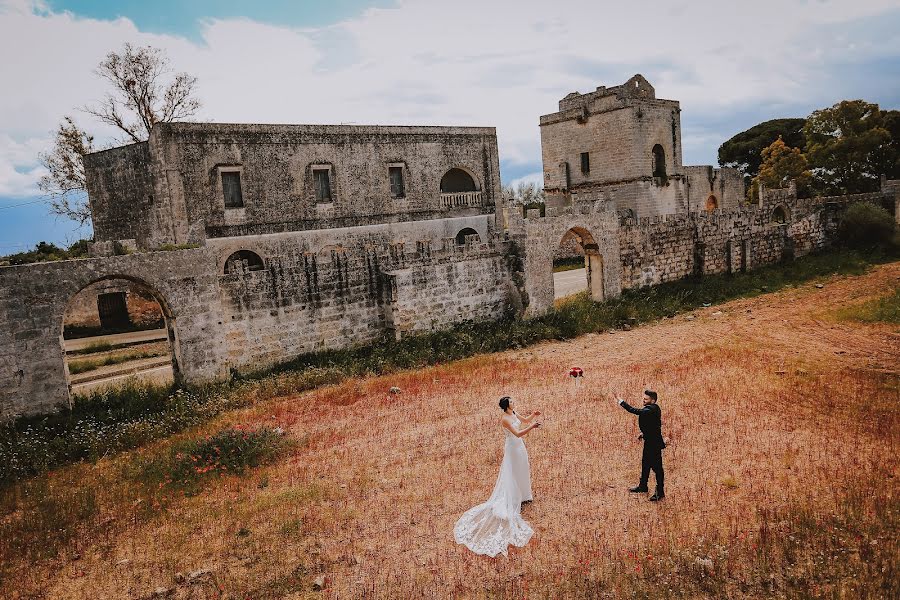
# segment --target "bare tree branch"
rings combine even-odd
[[[110,84],[112,89],[100,103],[83,107],[82,111],[125,134],[118,141],[124,143],[135,143],[147,140],[155,124],[186,119],[196,114],[202,104],[193,97],[197,78],[186,73],[171,74],[168,60],[160,49],[151,47],[136,47],[126,43],[121,52],[110,52],[94,72]],[[48,172],[39,182],[39,188],[48,195],[51,212],[68,217],[83,224],[90,219],[90,211],[85,200],[86,188],[83,155],[94,151],[93,138],[79,128],[71,117],[65,117],[55,133],[55,144],[51,151],[40,155],[40,161]]]

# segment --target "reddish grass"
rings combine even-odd
[[[45,478],[53,490],[90,490],[98,507],[44,558],[27,557],[23,546],[4,545],[3,597],[147,597],[157,586],[170,587],[178,598],[355,597],[889,597],[898,593],[898,503],[896,494],[900,347],[895,326],[821,322],[817,313],[883,293],[900,276],[900,264],[892,264],[864,276],[829,282],[822,291],[810,286],[697,312],[697,320],[676,319],[614,335],[602,334],[388,376],[352,381],[297,396],[265,400],[182,437],[197,437],[226,426],[281,426],[298,442],[289,457],[247,475],[221,477],[194,497],[145,495],[120,476],[137,457],[166,451],[170,441],[93,466],[75,465]],[[453,542],[452,527],[459,514],[491,493],[503,449],[496,398],[511,394],[522,410],[542,409],[545,426],[527,437],[536,500],[523,513],[537,532],[530,544],[496,560],[475,556]],[[668,499],[656,505],[625,490],[636,483],[640,456],[636,421],[606,396],[616,389],[635,401],[647,385],[659,391],[669,448],[665,452]],[[36,505],[34,497],[5,498],[1,520],[16,521]],[[584,385],[576,387],[565,374],[574,363],[585,369]],[[214,571],[190,583],[175,576],[206,567]],[[325,574],[326,590],[313,592],[313,580]]]

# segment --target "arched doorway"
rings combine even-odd
[[[778,224],[785,224],[788,220],[788,213],[786,208],[782,204],[775,207],[772,213],[771,222]]]
[[[440,184],[441,207],[446,208],[472,207],[481,206],[481,193],[474,177],[468,172],[460,168],[452,168],[443,175]]]
[[[705,210],[709,212],[716,210],[719,206],[717,198],[714,194],[710,194],[707,198],[705,204]]]
[[[586,291],[591,299],[596,302],[602,302],[605,298],[603,258],[599,251],[599,247],[594,238],[586,229],[579,227],[572,227],[560,239],[554,264],[553,282],[554,288],[554,300],[560,300]]]
[[[456,234],[455,239],[457,245],[465,245],[467,241],[467,237],[471,236],[475,236],[475,241],[476,243],[481,241],[477,231],[475,229],[468,227],[462,229]]]
[[[61,336],[66,372],[66,380],[73,395],[85,395],[103,388],[115,387],[134,380],[159,385],[169,385],[180,380],[177,356],[177,343],[173,316],[159,293],[143,281],[123,276],[109,276],[89,283],[72,296],[67,303],[61,328]]]

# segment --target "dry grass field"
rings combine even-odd
[[[0,598],[103,598],[384,598],[504,597],[527,598],[803,597],[890,598],[900,594],[898,467],[900,400],[900,331],[895,324],[847,321],[848,309],[891,293],[900,284],[900,263],[892,263],[859,277],[840,278],[717,306],[628,331],[599,334],[382,377],[350,381],[293,397],[261,398],[250,408],[229,412],[195,432],[99,462],[65,467],[22,487],[1,506],[0,522],[21,522],[22,540],[4,542]],[[452,529],[458,515],[490,495],[503,451],[497,397],[513,395],[522,411],[543,410],[544,426],[527,436],[535,499],[522,513],[537,532],[528,545],[495,560],[475,556],[453,542]],[[274,463],[239,475],[220,476],[187,493],[161,483],[153,489],[133,481],[134,469],[178,440],[213,433],[225,427],[281,426],[294,444]],[[663,414],[667,498],[658,504],[626,491],[637,482],[640,456],[636,418],[615,405],[607,394],[617,390],[636,404],[645,386],[658,390]],[[585,369],[584,384],[576,388],[565,373],[574,364]],[[55,531],[48,515],[65,514],[63,531]]]

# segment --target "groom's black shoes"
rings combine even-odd
[[[632,488],[629,489],[629,492],[636,493],[644,493],[648,492],[648,488],[643,486],[639,486]]]
[[[656,492],[648,499],[651,501],[655,502],[661,500],[665,497],[665,495],[658,492]]]

